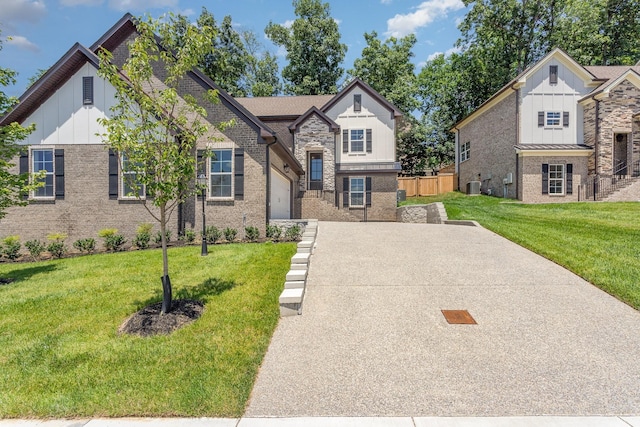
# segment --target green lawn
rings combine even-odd
[[[493,197],[481,196],[466,196],[460,193],[451,193],[442,196],[425,198],[413,198],[402,204],[429,203],[442,200],[446,208],[449,219],[472,219],[489,229],[565,267],[635,308],[640,310],[640,203],[574,203],[530,205]]]
[[[161,300],[161,251],[154,250],[97,255],[34,263],[0,264],[0,277],[13,277],[15,282],[0,287],[0,418],[25,417],[152,416],[212,416],[235,417],[243,413],[257,372],[279,317],[278,299],[295,247],[294,243],[235,244],[210,246],[209,257],[201,257],[199,246],[172,248],[169,254],[170,270],[175,299],[192,298],[205,302],[205,310],[201,318],[170,335],[145,338],[117,335],[118,326],[130,315],[144,306]]]

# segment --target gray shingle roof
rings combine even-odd
[[[235,98],[237,102],[244,106],[248,110],[257,117],[290,116],[298,116],[303,114],[313,107],[321,108],[336,95],[303,95],[301,96],[285,96],[271,97]]]

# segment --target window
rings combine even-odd
[[[229,198],[233,196],[232,189],[232,180],[233,176],[232,172],[232,162],[233,156],[232,149],[213,149],[210,161],[210,197],[215,198]]]
[[[557,111],[549,111],[545,112],[545,126],[548,127],[561,127],[561,121],[562,113]]]
[[[350,152],[364,152],[364,130],[360,129],[361,130],[353,130],[353,128],[350,132]]]
[[[350,188],[349,203],[351,207],[363,207],[365,198],[365,177],[350,177]]]
[[[362,103],[361,101],[362,97],[361,94],[355,94],[354,97],[354,112],[361,112]]]
[[[549,68],[549,80],[550,84],[557,84],[558,82],[558,66],[556,65],[551,65]]]
[[[83,105],[93,105],[94,101],[93,90],[93,76],[83,77]]]
[[[144,198],[145,194],[145,187],[138,178],[140,171],[133,167],[127,156],[123,153],[122,158],[122,179],[121,198]],[[136,189],[138,194],[136,196]]]
[[[549,168],[548,193],[551,194],[560,195],[564,194],[564,164],[549,164]]]
[[[38,180],[44,183],[44,185],[37,188],[32,194],[32,198],[51,198],[55,197],[54,188],[54,149],[35,149],[31,151],[32,161],[32,167],[31,172],[36,173],[42,172],[45,176]]]
[[[470,155],[470,141],[467,142],[462,144],[461,148],[460,149],[460,162],[463,162],[469,159]]]

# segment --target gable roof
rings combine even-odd
[[[360,79],[356,77],[344,88],[320,109],[324,112],[326,112],[344,97],[353,88],[357,86],[361,88],[365,92],[376,100],[392,113],[393,117],[396,118],[403,115],[401,111],[376,91]]]
[[[321,107],[332,99],[336,95],[303,95],[301,96],[285,96],[263,97],[243,97],[235,98],[238,102],[254,114],[260,118],[287,117],[297,117],[303,114],[313,107]]]
[[[559,48],[555,48],[532,66],[525,70],[505,85],[477,108],[465,117],[456,123],[449,131],[453,131],[462,127],[481,114],[504,99],[514,91],[526,84],[526,80],[552,59],[556,59],[575,73],[584,81],[588,84],[598,80],[595,76],[584,67],[580,65],[563,50]]]
[[[339,131],[340,126],[337,124],[323,112],[314,106],[315,107],[310,108],[306,113],[302,115],[288,127],[290,131],[294,132],[300,124],[305,121],[311,116],[315,114],[320,117],[320,119],[327,123],[327,124],[334,133]]]
[[[10,112],[0,119],[0,125],[5,125],[14,122],[22,123],[31,114],[55,93],[55,91],[63,85],[85,64],[89,63],[97,69],[99,66],[99,59],[95,54],[78,43],[75,43],[51,68],[27,89],[23,95],[19,98],[19,102]]]
[[[636,66],[610,66],[611,70],[602,70],[599,68],[608,68],[606,67],[597,67],[600,69],[594,71],[602,73],[600,74],[609,78],[605,81],[595,90],[582,98],[577,102],[583,102],[594,98],[599,99],[607,97],[610,91],[625,80],[627,80],[632,84],[633,84],[640,89],[640,67]]]

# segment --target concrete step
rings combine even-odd
[[[290,269],[291,270],[304,270],[308,269],[308,264],[291,264]]]
[[[314,240],[310,239],[306,239],[299,242],[298,242],[297,246],[298,250],[300,248],[309,248],[313,247],[314,243],[315,243]]]
[[[303,269],[305,270],[291,270],[287,273],[286,277],[286,281],[302,281],[306,280],[307,273],[307,269]]]
[[[295,289],[304,288],[305,286],[305,282],[303,281],[287,281],[286,283],[285,281],[284,288],[287,289]]]
[[[291,264],[308,264],[310,259],[310,254],[308,253],[296,253],[291,259]]]

